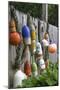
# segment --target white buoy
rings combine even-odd
[[[38,54],[42,55],[42,48],[40,43],[38,42],[37,41],[36,48],[36,54]]]
[[[15,73],[14,78],[13,87],[16,88],[19,86],[21,87],[22,85],[22,80],[27,79],[27,76],[20,70],[19,70]]]
[[[45,69],[45,63],[43,58],[42,57],[39,61],[38,59],[38,64],[40,68],[41,69],[43,69],[41,70]]]
[[[31,38],[29,36],[28,38],[24,38],[24,44],[29,45],[31,45]]]
[[[44,47],[47,46],[49,46],[49,42],[45,39],[43,39],[42,42]]]

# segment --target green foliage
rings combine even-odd
[[[56,85],[54,86],[58,85],[58,64],[53,64],[50,62],[49,66],[46,70],[46,72],[41,74],[42,75],[38,75],[37,77],[32,76],[27,79],[28,80],[23,80],[23,84],[22,87],[34,87],[47,86],[52,86]],[[42,19],[41,15],[42,17],[42,4],[34,3],[29,3],[15,2],[9,2],[9,5],[13,5],[15,8],[16,9],[22,12],[27,13],[29,12],[31,16],[36,17],[37,19],[37,17],[41,19]],[[48,7],[48,19],[49,23],[54,25],[58,26],[58,5],[49,4]],[[19,85],[18,87],[20,87]],[[17,57],[18,59],[18,56]]]
[[[32,76],[27,79],[28,80],[23,80],[23,86],[21,86],[26,88],[27,87],[35,87],[48,86],[54,86],[58,85],[58,64],[54,64],[50,63],[49,67],[47,68],[45,72],[40,75],[36,77]]]
[[[58,5],[50,4],[49,3],[48,10],[48,19],[49,23],[53,25],[58,26]]]
[[[40,19],[42,11],[41,7],[42,9],[42,4],[32,3],[28,3],[22,2],[24,3],[20,2],[10,2],[9,5],[13,5],[16,9],[22,12],[27,13],[29,12],[31,16],[35,17],[39,17]]]
[[[31,16],[42,19],[42,4],[35,3],[31,3],[19,2],[9,2],[9,5],[13,5],[15,8],[16,9],[22,12],[27,13],[29,12]],[[48,19],[49,23],[53,25],[58,26],[58,5],[52,4],[48,4]]]
[[[27,13],[29,12],[31,16],[42,19],[42,4],[36,3],[32,3],[18,2],[9,2],[9,5],[13,5],[15,8],[16,9],[22,12]],[[48,19],[49,23],[53,25],[58,26],[58,5],[50,4],[48,4]]]

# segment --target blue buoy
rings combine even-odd
[[[22,28],[22,34],[23,38],[27,38],[30,37],[30,30],[28,26],[26,25],[25,24]]]

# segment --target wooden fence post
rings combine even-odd
[[[45,27],[42,29],[46,30],[44,31],[48,33],[48,27],[49,29],[48,18],[48,4],[43,4],[42,7],[42,13],[43,11],[42,16],[44,24]],[[47,45],[44,49],[44,60],[47,61],[49,57],[48,48],[48,47]],[[46,26],[45,24],[46,21]],[[48,35],[49,35],[50,34],[48,34]],[[49,43],[49,40],[48,41]]]
[[[38,41],[40,42],[41,41],[40,34],[41,30],[40,32],[40,20],[38,18]]]

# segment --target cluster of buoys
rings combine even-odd
[[[38,66],[40,70],[44,70],[45,68],[45,63],[43,58],[43,54],[42,49],[40,42],[37,42],[36,51],[36,59]]]
[[[57,45],[54,43],[49,43],[49,39],[48,41],[49,37],[48,33],[45,33],[44,35],[44,39],[42,41],[44,47],[48,46],[46,47],[48,47],[48,52],[51,53],[55,53],[57,50]]]
[[[43,54],[42,47],[40,42],[36,42],[36,33],[35,28],[33,24],[32,23],[31,27],[30,29],[27,25],[24,25],[22,28],[22,34],[19,34],[16,30],[16,24],[14,19],[11,19],[10,23],[9,24],[9,32],[10,30],[9,37],[9,41],[11,45],[15,45],[15,46],[20,44],[22,40],[24,43],[25,47],[25,51],[23,52],[24,54],[24,60],[25,58],[24,65],[24,73],[20,70],[22,69],[18,69],[14,76],[14,85],[13,83],[14,88],[18,87],[19,85],[22,86],[22,81],[23,79],[27,79],[27,77],[31,76],[33,72],[34,77],[35,76],[39,75],[38,74],[38,68],[39,66],[39,70],[42,70],[40,71],[45,70],[46,66],[45,67],[45,62],[43,58]],[[43,48],[44,47],[48,47],[48,52],[51,53],[55,53],[57,51],[57,47],[55,43],[51,44],[50,45],[47,39],[48,39],[48,33],[45,33],[44,38],[42,41]],[[36,60],[37,61],[33,60],[34,58],[32,58],[32,64],[30,61],[31,57],[30,59],[30,52],[29,48],[31,45],[31,52],[33,57],[33,54],[35,58]]]
[[[49,35],[46,31],[44,34],[44,39],[42,41],[43,53],[44,53],[45,61],[45,66],[48,67],[49,66],[48,53],[53,54],[57,51],[57,45],[54,43],[50,43],[49,39]],[[46,52],[47,49],[47,54]]]

